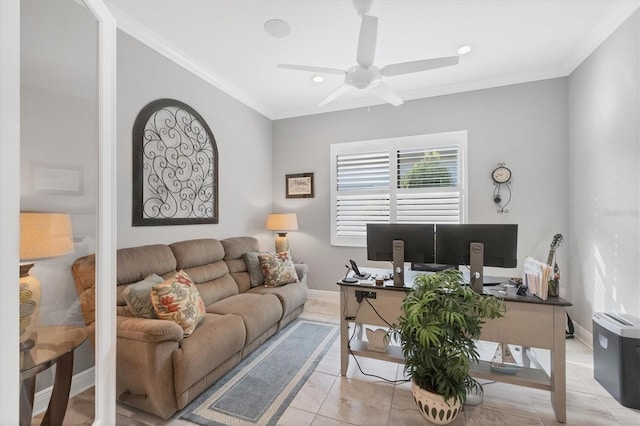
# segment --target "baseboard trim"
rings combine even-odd
[[[72,378],[70,393],[70,398],[71,398],[89,388],[95,385],[95,366],[76,374]],[[34,396],[34,404],[33,415],[37,415],[46,411],[52,392],[54,386],[51,386],[38,392]]]
[[[592,333],[585,328],[574,322],[574,336],[581,341],[588,347],[593,351],[593,337]]]
[[[310,298],[328,300],[332,300],[339,301],[339,292],[337,291],[318,290],[314,289],[309,289],[308,292],[308,297]]]

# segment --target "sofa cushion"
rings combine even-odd
[[[264,277],[264,285],[267,287],[275,287],[295,282],[299,282],[298,276],[291,258],[290,252],[280,252],[275,254],[271,253],[262,253],[258,255]]]
[[[265,295],[245,293],[223,299],[207,307],[207,313],[228,314],[234,314],[240,316],[244,322],[246,329],[246,341],[245,346],[250,343],[274,325],[278,323],[281,318],[283,313],[282,306],[278,298],[274,295],[267,294]]]
[[[259,256],[262,252],[252,251],[250,252],[246,252],[244,256],[247,269],[250,279],[250,283],[251,287],[259,286],[264,284],[265,277],[262,271],[262,267],[260,263]]]
[[[165,280],[157,274],[151,274],[143,280],[128,286],[126,288],[123,293],[124,298],[131,314],[136,317],[153,319],[158,317],[151,301],[151,293],[153,286],[164,282]]]
[[[182,340],[178,349],[173,355],[175,383],[175,394],[180,394],[186,391],[210,372],[230,358],[237,354],[238,359],[245,342],[246,335],[244,324],[241,318],[236,315],[220,315],[208,313],[191,337]]]
[[[251,251],[259,251],[259,244],[257,239],[253,237],[235,237],[233,238],[228,238],[220,241],[224,248],[225,254],[224,259],[227,260],[238,259],[242,259],[245,253]]]
[[[176,272],[176,259],[168,246],[159,244],[119,249],[117,252],[117,284],[119,285],[135,283],[154,273],[162,276],[163,275],[170,272]],[[122,304],[125,304],[123,299]]]
[[[245,253],[250,252],[257,252],[259,249],[259,244],[257,239],[253,237],[235,237],[221,240],[223,246],[225,251],[225,255],[224,260],[228,267],[231,275],[236,282],[240,293],[244,293],[252,287],[252,284],[248,265],[245,259]]]
[[[229,274],[228,266],[223,260],[225,253],[223,246],[219,240],[213,239],[198,239],[178,242],[169,245],[175,255],[178,267],[186,272],[197,286],[199,292],[206,306],[225,298],[239,293],[240,291],[237,284]]]
[[[307,285],[301,282],[299,282],[277,287],[270,287],[260,286],[250,289],[248,293],[263,294],[272,294],[278,297],[283,307],[283,317],[285,317],[297,309],[305,304],[308,296]]]
[[[182,327],[185,337],[191,335],[200,321],[202,320],[206,311],[202,300],[195,285],[184,271],[180,271],[173,278],[166,281],[153,287],[151,291],[151,298],[155,311],[160,319],[170,320],[175,322]]]

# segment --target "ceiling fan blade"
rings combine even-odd
[[[429,70],[458,64],[459,60],[459,56],[454,56],[450,57],[446,57],[414,61],[387,65],[381,69],[381,74],[384,76],[393,76]]]
[[[343,84],[318,104],[318,106],[324,106],[346,92],[350,89],[350,86]]]
[[[377,17],[366,15],[362,15],[362,20],[359,37],[357,51],[357,63],[361,66],[366,68],[372,66],[374,62],[377,39],[377,28],[378,22]]]
[[[381,82],[374,86],[369,89],[376,94],[381,98],[395,106],[402,105],[403,101],[389,86],[382,82]]]
[[[346,71],[338,69],[332,68],[312,66],[299,65],[285,64],[277,64],[277,68],[296,70],[302,71],[313,72],[328,74],[332,74],[345,75]]]

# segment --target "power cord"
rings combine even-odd
[[[356,356],[351,348],[351,342],[355,336],[357,325],[354,324],[353,331],[348,341],[348,350],[355,362],[361,374],[365,376],[372,377],[394,384],[398,383],[402,383],[409,382],[409,379],[391,380],[377,375],[364,372]],[[380,319],[386,323],[390,328],[392,325],[382,317],[371,303],[368,298],[364,298],[360,296],[358,301],[359,305],[354,316],[356,318],[361,306],[362,299],[366,300],[369,305]]]

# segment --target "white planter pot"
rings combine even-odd
[[[459,401],[447,403],[441,395],[430,392],[421,388],[412,381],[412,391],[414,399],[422,415],[430,422],[434,424],[443,425],[451,423],[460,411],[461,405]]]

